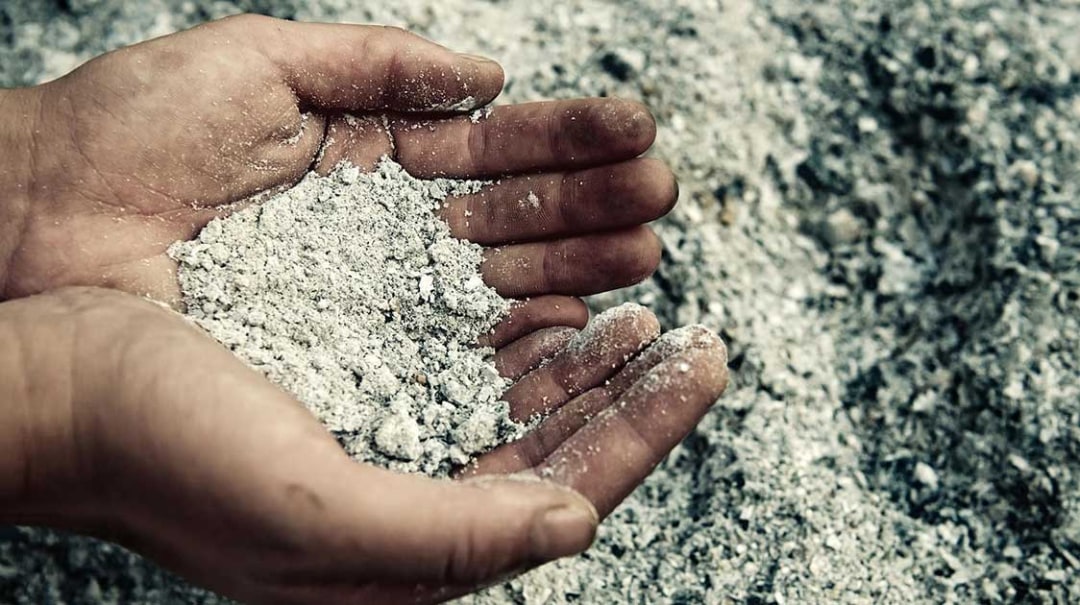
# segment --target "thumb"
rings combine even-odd
[[[568,489],[533,478],[502,477],[455,482],[403,475],[352,462],[348,478],[342,476],[322,518],[330,549],[324,562],[323,577],[344,579],[371,578],[384,588],[421,586],[442,596],[467,590],[514,572],[584,551],[592,543],[599,520],[596,511],[586,498]]]
[[[284,78],[302,101],[318,108],[345,111],[371,111],[375,110],[437,112],[467,111],[487,104],[500,93],[505,75],[500,66],[492,60],[457,53],[402,29],[384,26],[302,23],[252,15],[240,15],[210,25],[227,30],[230,38],[247,41],[277,66]]]

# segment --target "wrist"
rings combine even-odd
[[[17,252],[28,215],[33,183],[33,160],[35,131],[40,102],[38,88],[0,89],[0,148],[5,152],[0,164],[0,300],[4,300],[11,265]]]

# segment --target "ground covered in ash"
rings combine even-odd
[[[659,118],[656,155],[672,164],[682,183],[680,205],[657,226],[666,247],[661,271],[647,284],[593,300],[598,309],[631,299],[655,310],[669,328],[698,321],[720,331],[730,345],[734,381],[715,411],[605,525],[591,550],[470,598],[476,603],[803,603],[1076,602],[1080,597],[1080,42],[1080,6],[1070,2],[1021,4],[986,0],[851,1],[575,0],[566,3],[441,1],[287,0],[206,1],[14,0],[0,5],[0,85],[24,85],[57,76],[102,51],[244,9],[295,18],[389,23],[405,26],[457,49],[488,54],[501,60],[510,76],[503,102],[596,95],[640,97]],[[0,603],[218,602],[118,548],[47,532],[0,529]]]

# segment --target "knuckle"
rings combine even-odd
[[[580,207],[579,191],[581,187],[581,176],[577,173],[566,173],[560,177],[551,201],[551,215],[557,219],[560,225],[571,225],[575,223],[574,211]]]
[[[370,36],[376,44],[388,49],[408,49],[415,48],[416,44],[423,41],[423,38],[412,32],[402,27],[394,25],[379,25],[370,27],[375,28],[375,35]]]
[[[586,120],[577,120],[575,114],[562,111],[558,103],[553,103],[547,110],[544,120],[544,129],[547,135],[546,142],[550,157],[560,159],[572,157],[577,144],[586,143],[588,138]]]
[[[469,129],[466,145],[468,156],[468,165],[474,169],[482,169],[486,163],[485,158],[489,144],[488,141],[490,130],[483,122]]]
[[[460,539],[455,540],[447,553],[443,575],[443,579],[447,584],[456,585],[469,585],[476,584],[494,575],[493,563],[496,559],[490,548],[485,546],[485,541],[481,539],[481,533],[475,522],[468,522]]]
[[[457,204],[450,206],[453,211],[449,215],[449,222],[452,234],[469,241],[475,241],[480,234],[480,226],[488,226],[492,224],[486,216],[478,215],[478,211],[482,213],[487,211],[486,205],[482,206],[478,204],[477,198],[470,196],[463,199]]]
[[[545,245],[542,255],[541,267],[542,290],[549,292],[558,292],[563,291],[565,266],[570,255],[569,242],[555,242]]]

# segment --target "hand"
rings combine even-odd
[[[517,381],[505,395],[517,418],[557,410],[531,436],[482,456],[453,482],[396,474],[350,461],[332,437],[299,404],[169,310],[110,290],[71,289],[0,304],[0,415],[0,520],[61,526],[118,541],[198,583],[248,603],[326,603],[436,602],[588,546],[599,520],[607,515],[695,425],[726,385],[725,351],[717,337],[699,328],[682,329],[659,338],[655,317],[640,308],[601,317],[568,348],[574,329],[548,328],[500,350],[495,361],[503,374]],[[557,349],[563,351],[547,364],[538,363]]]
[[[257,191],[294,184],[310,167],[325,172],[343,158],[366,167],[388,152],[417,176],[504,177],[480,194],[452,200],[443,214],[455,234],[489,246],[484,279],[506,297],[530,297],[484,343],[497,347],[500,371],[519,380],[506,396],[516,417],[559,409],[532,436],[482,457],[462,477],[531,473],[575,491],[537,482],[467,480],[455,484],[405,477],[354,464],[300,405],[165,311],[111,292],[65,292],[5,304],[6,388],[0,437],[0,515],[18,521],[61,525],[115,539],[214,589],[256,602],[325,602],[446,598],[501,575],[585,548],[599,519],[607,514],[689,429],[724,388],[723,345],[705,332],[669,338],[623,369],[624,361],[656,336],[655,320],[641,311],[590,332],[589,346],[569,349],[541,369],[534,366],[575,332],[546,325],[582,326],[587,315],[577,296],[639,281],[657,265],[659,247],[643,223],[667,212],[676,197],[675,181],[662,163],[634,158],[651,144],[655,126],[643,108],[626,102],[594,100],[503,107],[482,121],[431,114],[486,103],[498,93],[503,75],[496,64],[459,56],[395,29],[310,25],[244,16],[101,56],[63,79],[37,88],[0,93],[1,114],[28,118],[0,127],[4,148],[29,149],[23,166],[0,166],[0,256],[0,299],[72,284],[107,286],[177,303],[175,267],[163,251]],[[556,528],[534,523],[553,507],[567,511]],[[533,192],[540,208],[515,203]]]
[[[659,161],[635,158],[651,145],[656,126],[645,108],[626,101],[593,99],[499,107],[479,122],[447,112],[485,105],[501,91],[504,73],[495,62],[457,54],[398,29],[366,26],[306,24],[242,15],[102,55],[62,79],[30,89],[2,92],[0,114],[8,116],[6,148],[30,150],[13,158],[23,165],[0,167],[0,189],[16,193],[0,212],[0,301],[67,285],[103,286],[146,295],[176,305],[179,299],[175,264],[164,252],[171,243],[193,237],[210,219],[227,213],[229,205],[263,191],[293,185],[311,168],[326,172],[345,158],[366,168],[388,153],[415,175],[501,179],[485,191],[451,201],[444,214],[454,234],[489,247],[483,271],[487,283],[509,298],[591,294],[641,281],[659,262],[659,242],[643,224],[665,214],[676,201],[676,184],[670,171]],[[573,299],[539,298],[525,315],[544,320],[539,325],[582,325],[585,307]],[[539,198],[537,207],[518,203],[532,192]]]

